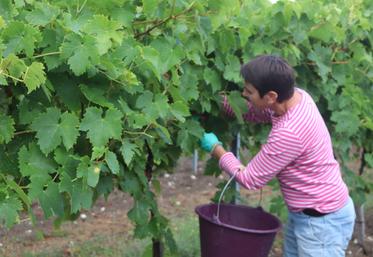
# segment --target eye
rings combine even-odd
[[[251,95],[253,93],[247,88],[245,88],[245,91],[249,94]]]

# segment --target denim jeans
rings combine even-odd
[[[284,257],[344,257],[349,242],[352,236],[356,216],[353,202],[350,197],[345,206],[339,210],[321,217],[312,217],[300,212],[289,212],[288,220],[286,227],[284,249]]]

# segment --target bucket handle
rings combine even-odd
[[[217,214],[215,215],[213,215],[213,219],[219,224],[221,223],[219,218],[220,216],[220,207],[222,198],[227,188],[232,181],[235,177],[239,171],[239,169],[237,169],[225,185],[220,195],[218,202]]]

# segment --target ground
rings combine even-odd
[[[115,237],[119,235],[128,235],[132,229],[132,225],[127,218],[126,214],[131,207],[132,202],[129,196],[119,191],[114,191],[107,200],[99,199],[91,210],[83,212],[80,218],[74,222],[64,223],[59,231],[53,230],[52,220],[44,220],[41,209],[38,205],[34,205],[34,209],[38,219],[38,224],[36,228],[32,226],[26,216],[21,222],[9,231],[0,228],[0,256],[8,257],[21,256],[26,252],[37,252],[43,249],[64,249],[65,256],[72,256],[71,251],[72,246],[91,239],[99,234],[106,237]],[[191,215],[195,215],[194,210],[197,205],[208,203],[215,193],[217,184],[228,177],[222,176],[216,178],[202,175],[202,169],[203,163],[200,163],[199,171],[195,174],[192,170],[192,161],[188,158],[183,158],[174,173],[170,174],[166,173],[159,177],[162,187],[162,191],[158,198],[158,202],[163,214],[170,219]],[[373,246],[373,211],[367,211],[366,216],[367,225],[366,232],[367,238],[366,238],[368,254],[364,255],[362,250],[357,244],[352,241],[349,248],[347,256],[356,257],[373,256],[372,250]],[[275,257],[282,256],[280,243],[278,243],[273,246],[270,256]],[[243,194],[257,204],[258,194],[242,190]],[[282,233],[277,234],[277,238],[282,238]]]

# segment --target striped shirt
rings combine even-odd
[[[331,138],[323,119],[310,95],[304,90],[296,88],[302,97],[300,102],[281,116],[275,116],[270,110],[258,111],[248,103],[250,111],[244,115],[245,120],[257,122],[272,122],[272,127],[266,143],[245,168],[236,157],[230,152],[225,153],[219,160],[220,168],[232,175],[238,169],[242,170],[236,174],[236,180],[244,187],[250,189],[260,189],[275,176],[279,181],[283,196],[290,211],[298,212],[306,208],[313,208],[323,213],[333,212],[343,207],[348,198],[348,189],[342,178],[339,165],[335,159],[333,153]],[[234,114],[225,98],[223,106],[228,114]]]

